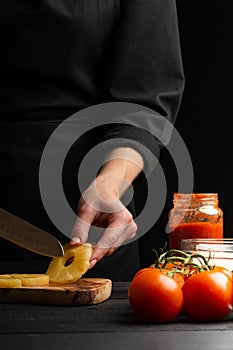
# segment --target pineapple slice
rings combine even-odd
[[[11,278],[11,274],[0,274],[0,278]]]
[[[40,286],[49,285],[49,276],[44,274],[2,274],[4,275],[0,275],[0,287],[19,287],[26,286],[24,287],[35,286]]]
[[[11,276],[7,275],[4,277],[4,275],[1,275],[0,278],[0,288],[3,288],[22,287],[22,284],[20,279],[16,278],[12,278]]]
[[[76,281],[81,278],[83,274],[87,271],[90,265],[89,261],[92,253],[92,245],[88,243],[81,245],[77,246],[73,246],[68,243],[63,246],[64,250],[64,257],[54,257],[50,263],[48,268],[46,272],[49,276],[50,282],[55,283],[72,283]]]
[[[49,285],[49,276],[45,274],[11,274],[12,279],[13,278],[20,279],[23,287],[24,286],[28,287],[31,286],[42,286]]]

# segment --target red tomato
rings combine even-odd
[[[181,273],[177,273],[179,272],[175,273],[174,277],[173,278],[178,284],[180,287],[181,289],[182,287],[183,286],[185,282],[184,278]]]
[[[136,277],[137,276],[141,274],[141,273],[145,273],[143,272],[150,270],[148,269],[153,269],[154,271],[155,268],[151,266],[143,268],[139,270],[138,270],[134,276],[134,280]]]
[[[185,282],[184,278],[182,274],[178,272],[173,273],[173,276],[169,275],[170,272],[171,274],[171,270],[163,269],[161,269],[161,272],[165,274],[166,275],[167,275],[172,278],[177,282],[181,289],[182,287],[183,286]]]
[[[232,279],[224,272],[220,270],[216,269],[216,270],[205,271],[195,275],[187,279],[187,280],[182,288],[184,299],[184,306],[183,308],[186,314],[191,318],[195,320],[202,321],[206,321],[217,320],[229,315],[232,309]]]
[[[216,270],[220,271],[224,273],[232,279],[232,306],[233,304],[233,272],[231,271],[227,268],[220,266],[216,266],[215,265],[214,270]]]
[[[220,266],[215,266],[214,269],[214,271],[220,271],[224,273],[230,278],[232,279],[232,272],[228,269],[224,267]]]
[[[128,292],[128,296],[130,304],[136,316],[140,319],[145,321],[161,323],[173,320],[181,311],[183,303],[183,296],[181,288],[173,278],[168,276],[156,268],[145,268],[137,272],[130,285]]]

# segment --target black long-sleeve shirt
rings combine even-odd
[[[1,48],[0,63],[0,130],[1,138],[0,155],[3,166],[1,177],[1,206],[14,211],[19,215],[29,217],[35,223],[38,210],[31,217],[28,213],[33,207],[26,194],[33,194],[32,187],[38,196],[38,174],[39,160],[44,146],[55,126],[74,113],[97,104],[109,102],[130,102],[152,109],[156,115],[174,123],[179,107],[184,86],[184,79],[180,49],[175,0],[38,0],[34,1],[2,0],[0,4],[0,44]],[[98,142],[114,138],[122,138],[139,142],[157,155],[161,142],[149,132],[142,127],[119,124],[112,124],[104,128],[98,137]]]
[[[79,1],[63,0],[42,0],[34,2],[3,1],[1,3],[1,12],[0,30],[1,36],[0,81],[0,121],[30,121],[63,119],[83,108],[100,103],[115,101],[130,102],[148,107],[174,123],[179,106],[184,84],[175,4],[175,0],[83,0]],[[125,127],[114,129],[117,135],[134,137],[152,150],[156,148],[155,139],[139,130],[129,134]]]

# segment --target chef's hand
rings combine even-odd
[[[77,220],[73,228],[70,244],[82,244],[87,242],[89,230],[91,225],[104,228],[102,236],[94,246],[92,255],[90,261],[90,269],[102,258],[111,254],[126,241],[134,237],[137,230],[137,226],[133,219],[132,215],[122,203],[120,199],[122,195],[141,171],[143,167],[143,161],[141,155],[131,148],[115,148],[108,156],[101,170],[98,175],[79,200],[78,207],[78,213]]]

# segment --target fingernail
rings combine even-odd
[[[90,263],[89,269],[93,268],[96,263],[97,263],[97,259],[93,259]]]
[[[81,242],[80,238],[78,237],[72,237],[70,243],[72,245],[76,244],[80,244]]]

